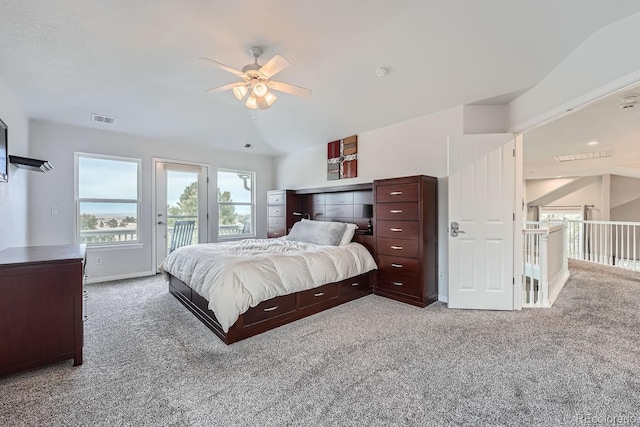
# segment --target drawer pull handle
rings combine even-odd
[[[390,228],[390,231],[395,232],[401,232],[404,230],[401,228]]]
[[[276,235],[280,234],[278,233],[280,232],[274,232],[271,234]]]
[[[272,307],[266,308],[265,307],[264,312],[270,312],[278,309],[280,307],[278,306],[274,306]]]
[[[317,292],[319,293],[315,293],[314,296],[315,297],[319,297],[324,295],[324,292]]]
[[[279,224],[279,221],[273,221],[274,224]]]
[[[394,191],[389,193],[391,194],[389,195],[401,195],[404,193],[401,191]]]
[[[397,268],[403,268],[403,265],[401,264],[392,263],[391,266]]]
[[[401,282],[397,282],[393,281],[392,284],[395,286],[403,286],[403,283]]]
[[[356,287],[354,286],[358,286],[361,284],[358,282],[354,282],[356,283],[352,283],[351,286]]]
[[[390,210],[390,213],[396,214],[397,213],[401,213],[404,211],[400,210]]]
[[[391,245],[391,247],[390,245],[391,249],[396,250],[401,250],[404,248],[401,246],[397,246]]]

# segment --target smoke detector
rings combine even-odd
[[[632,94],[621,97],[619,100],[620,100],[619,108],[623,109],[629,109],[634,108],[640,99],[640,95],[636,94]]]

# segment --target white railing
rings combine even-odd
[[[638,271],[640,271],[640,222],[600,221],[587,221],[567,220],[568,258],[581,260]]]
[[[554,224],[535,222],[525,222],[523,232],[524,236],[523,271],[523,307],[550,307],[557,297],[569,276],[566,252],[567,243],[565,230],[567,226],[563,223]]]

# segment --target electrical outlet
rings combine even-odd
[[[59,213],[59,208],[57,206],[53,206],[52,208],[51,206],[51,214],[54,215],[58,215]]]
[[[441,270],[439,272],[439,277],[440,279],[444,279],[445,277],[444,272],[445,271]]]
[[[96,257],[95,261],[97,265],[101,265],[102,263],[102,258],[100,257]]]

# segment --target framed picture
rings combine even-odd
[[[327,156],[327,180],[337,180],[347,178],[353,178],[357,177],[357,134],[343,139],[334,141],[328,143]]]
[[[8,156],[8,132],[6,124],[0,119],[0,182],[8,182],[8,163],[9,165]]]

